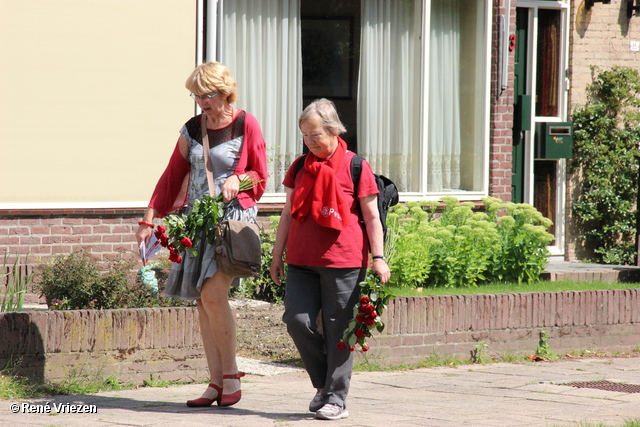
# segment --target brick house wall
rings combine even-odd
[[[0,210],[0,247],[8,249],[12,255],[30,255],[27,264],[27,269],[52,256],[70,253],[75,250],[83,249],[103,261],[120,251],[135,253],[137,249],[134,236],[138,221],[143,215],[144,209],[58,209],[54,210]],[[492,29],[491,92],[489,166],[489,195],[507,201],[511,199],[511,167],[512,147],[511,140],[513,121],[513,88],[509,87],[498,99],[495,94],[498,83],[499,31],[497,20],[492,19]],[[264,224],[268,215],[278,214],[281,205],[260,205],[261,215],[265,215]],[[505,13],[502,2],[494,2],[493,10],[494,16]],[[511,29],[515,29],[515,0],[511,12]],[[513,58],[510,54],[509,74],[513,72]]]
[[[101,263],[120,253],[135,259],[137,255],[137,246],[134,234],[144,210],[138,209],[57,209],[55,210],[10,210],[0,211],[0,246],[3,250],[0,256],[4,257],[4,251],[8,251],[10,255],[7,270],[12,266],[15,259],[19,257],[20,273],[24,274],[33,272],[34,267],[57,255],[65,255],[81,249],[95,258]],[[0,278],[0,291],[7,282]],[[27,302],[33,302],[33,295],[28,295]]]
[[[0,248],[3,249],[0,256],[4,257],[4,250],[9,250],[8,266],[12,266],[14,261],[19,256],[21,274],[33,272],[34,267],[57,255],[65,255],[81,250],[91,255],[99,262],[107,261],[112,257],[121,253],[132,259],[138,260],[138,254],[135,234],[145,209],[67,209],[45,210],[0,210]],[[262,227],[269,227],[268,216],[276,214],[282,209],[282,205],[262,206],[258,219]],[[0,292],[5,283],[0,276]],[[163,220],[157,219],[155,224],[161,224]]]
[[[491,101],[490,125],[489,195],[505,201],[511,201],[512,151],[512,139],[514,92],[512,78],[514,70],[513,61],[513,54],[508,55],[509,65],[508,70],[509,76],[508,80],[509,84],[500,97],[496,97],[499,83],[499,52],[500,30],[497,18],[492,20],[491,79],[490,97]],[[503,2],[495,1],[493,8],[493,16],[506,15],[506,9]],[[516,14],[516,2],[512,2],[510,15],[511,19],[509,24],[510,34],[515,30]]]
[[[583,0],[572,0],[570,26],[570,52],[569,115],[578,106],[587,102],[586,88],[592,81],[591,65],[604,69],[610,69],[614,66],[639,68],[640,52],[630,51],[631,41],[640,41],[640,16],[627,17],[627,0],[611,0],[610,4],[595,3],[589,12],[586,8]],[[571,171],[569,161],[567,178],[566,237],[566,260],[584,259],[590,252],[590,248],[579,239],[577,231],[573,226],[572,207],[579,194],[579,174]]]

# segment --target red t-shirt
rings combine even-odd
[[[369,248],[368,239],[364,227],[360,222],[357,207],[357,201],[354,197],[354,186],[351,174],[351,161],[355,153],[348,151],[345,155],[343,163],[335,172],[337,180],[343,190],[346,201],[350,204],[351,218],[348,226],[341,231],[321,226],[317,224],[311,215],[307,215],[304,221],[299,221],[292,218],[287,241],[287,249],[285,261],[289,264],[305,266],[343,268],[357,268],[369,266]],[[363,161],[358,190],[358,199],[378,193],[378,188],[371,167],[367,162]],[[283,185],[288,188],[296,188],[302,178],[303,170],[296,171],[297,159],[289,169],[283,181]]]

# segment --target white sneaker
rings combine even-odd
[[[349,416],[347,409],[335,404],[325,404],[321,409],[316,412],[316,418],[326,420],[336,420],[346,418]]]
[[[312,412],[316,412],[321,409],[324,405],[324,390],[320,388],[318,388],[316,394],[309,404],[309,411]]]

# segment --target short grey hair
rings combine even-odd
[[[302,123],[314,116],[318,116],[321,120],[324,129],[332,135],[337,136],[346,132],[346,128],[340,120],[334,103],[327,99],[323,98],[321,99],[317,99],[307,106],[299,117],[298,124],[300,128]]]

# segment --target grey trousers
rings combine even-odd
[[[331,403],[345,407],[353,365],[353,352],[336,348],[346,328],[353,317],[354,306],[358,303],[360,296],[359,283],[365,278],[366,268],[344,268],[312,267],[289,265],[286,280],[285,309],[283,320],[300,354],[306,370],[314,387],[324,389],[325,398],[324,403]],[[322,334],[319,330],[317,320],[322,309]]]

